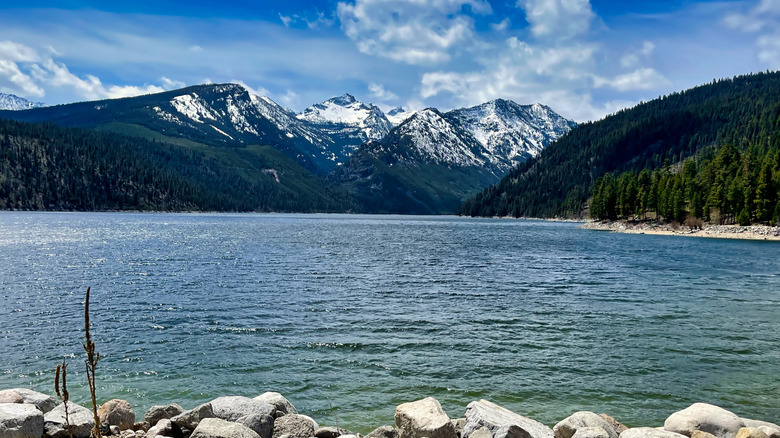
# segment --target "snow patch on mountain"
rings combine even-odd
[[[16,111],[29,109],[41,107],[46,106],[42,103],[38,102],[33,102],[21,97],[11,94],[0,93],[0,110],[11,110]]]
[[[399,125],[417,113],[417,111],[408,111],[402,107],[399,106],[385,113],[386,117],[390,123],[397,127]]]
[[[313,105],[297,115],[297,119],[305,121],[324,131],[328,134],[355,137],[359,138],[363,141],[374,140],[379,140],[385,136],[393,126],[382,111],[378,107],[358,101],[350,93],[327,100],[321,103]]]
[[[429,108],[418,112],[397,128],[396,135],[402,138],[408,138],[411,144],[423,158],[430,162],[448,164],[460,166],[482,166],[485,162],[484,158],[477,155],[457,131],[455,127],[449,122],[435,109]]]
[[[202,99],[195,93],[185,95],[177,96],[172,99],[171,103],[175,109],[192,120],[198,123],[205,123],[202,119],[217,120],[217,115],[209,106],[207,102]]]

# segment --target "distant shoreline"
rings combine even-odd
[[[583,229],[598,231],[607,231],[630,234],[640,234],[696,237],[729,239],[752,240],[780,241],[780,226],[771,226],[753,225],[749,226],[729,225],[703,225],[701,229],[690,229],[684,226],[677,226],[676,228],[669,224],[659,224],[643,222],[632,223],[625,221],[617,221],[603,222],[591,221],[579,226]]]

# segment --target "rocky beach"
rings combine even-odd
[[[692,228],[684,225],[662,224],[647,222],[613,221],[593,221],[582,224],[581,228],[590,230],[615,232],[633,234],[667,235],[731,239],[780,241],[780,226],[753,225],[749,226],[704,224],[700,228],[696,227]]]
[[[138,438],[687,438],[780,438],[780,426],[764,421],[745,418],[720,407],[704,403],[695,403],[684,409],[670,414],[663,425],[647,425],[629,428],[607,414],[584,411],[576,412],[551,427],[486,400],[474,401],[468,404],[462,417],[450,417],[435,398],[431,397],[398,405],[395,410],[395,424],[379,426],[364,437],[334,425],[322,426],[314,419],[298,412],[291,402],[277,392],[266,392],[256,397],[224,396],[190,409],[174,404],[151,406],[140,419],[126,400],[114,399],[103,403],[97,411],[103,437]],[[89,438],[94,427],[93,412],[89,409],[69,401],[66,406],[49,395],[22,388],[0,390],[0,438]]]

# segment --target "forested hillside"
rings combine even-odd
[[[740,166],[746,169],[741,173],[757,181],[764,163],[780,144],[780,72],[768,72],[721,80],[654,100],[620,112],[597,122],[582,124],[544,150],[539,156],[520,165],[498,183],[463,204],[459,209],[460,214],[476,216],[581,217],[597,180],[608,173],[619,175],[625,172],[634,172],[638,180],[642,169],[648,169],[642,178],[645,184],[649,172],[677,163],[667,173],[683,168],[681,162],[691,156],[702,181],[721,181],[708,187],[723,187],[732,183]],[[714,207],[718,201],[724,216],[739,214],[745,206],[735,200],[725,207],[721,194],[710,200],[709,193],[700,192],[698,202]],[[726,170],[707,169],[706,163],[714,158],[717,150],[727,144],[733,146],[735,163],[724,164]],[[692,201],[692,193],[686,185],[688,201]],[[661,173],[655,174],[660,183]],[[751,198],[743,192],[742,198]]]
[[[305,170],[281,152],[269,146],[251,146],[233,149],[229,161],[222,155],[219,160],[210,157],[193,143],[187,148],[146,139],[75,128],[63,128],[48,124],[37,124],[0,120],[0,209],[93,211],[101,210],[298,211],[348,211],[354,207],[346,195],[327,189],[321,180]]]

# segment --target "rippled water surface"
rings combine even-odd
[[[578,409],[607,412],[629,425],[661,425],[667,415],[696,401],[712,402],[745,416],[780,422],[780,247],[779,243],[611,234],[577,229],[576,224],[444,217],[395,217],[389,216],[16,213],[0,213],[0,388],[25,386],[52,394],[53,367],[65,357],[69,362],[71,398],[87,404],[83,367],[83,292],[91,285],[93,335],[102,359],[98,366],[99,399],[122,398],[131,401],[140,417],[150,405],[177,401],[187,409],[220,395],[255,395],[271,389],[285,394],[298,408],[323,424],[336,424],[364,433],[382,424],[392,424],[395,405],[430,395],[439,399],[452,418],[461,416],[469,401],[485,398],[551,425]]]

